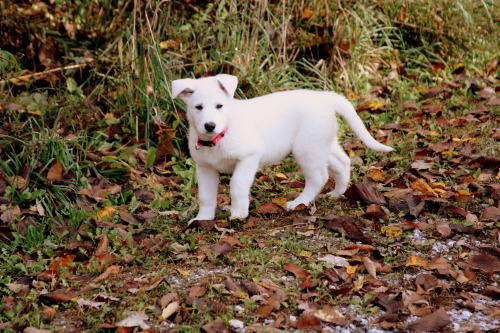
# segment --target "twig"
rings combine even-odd
[[[35,81],[41,78],[50,74],[72,69],[76,69],[85,67],[94,61],[93,59],[80,64],[69,65],[48,70],[41,72],[33,73],[9,79],[0,81],[0,85],[4,85],[5,83],[10,82],[14,84],[17,84],[22,81],[25,82]]]

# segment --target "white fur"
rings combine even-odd
[[[185,101],[187,108],[187,116],[189,123],[189,146],[192,157],[196,163],[200,206],[199,213],[193,220],[214,220],[219,178],[219,173],[233,173],[230,183],[231,201],[231,218],[244,218],[248,217],[250,188],[257,170],[262,166],[278,162],[286,156],[292,153],[305,175],[306,184],[302,193],[294,200],[286,204],[290,210],[301,204],[307,205],[312,202],[328,180],[328,169],[335,179],[335,189],[327,195],[335,198],[344,193],[348,186],[350,175],[350,159],[339,144],[337,138],[338,127],[336,113],[343,116],[357,135],[368,147],[381,152],[388,152],[394,149],[376,141],[367,130],[351,104],[346,98],[333,92],[322,92],[306,90],[283,91],[247,100],[232,99],[237,86],[237,78],[233,75],[223,75],[198,79],[181,79],[172,82],[172,98],[179,97]],[[211,140],[228,127],[226,135],[213,147],[198,147],[197,139]],[[207,131],[206,123],[216,127],[211,131]],[[196,108],[202,105],[202,111]]]

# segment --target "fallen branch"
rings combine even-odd
[[[55,73],[61,72],[67,70],[76,69],[85,67],[95,60],[91,59],[84,62],[84,63],[65,66],[47,70],[42,72],[33,73],[0,81],[0,85],[3,85],[8,82],[12,83],[16,85],[23,82],[32,82],[40,79],[48,75]]]

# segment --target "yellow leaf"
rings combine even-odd
[[[395,238],[399,237],[402,233],[403,232],[401,228],[396,226],[382,226],[381,229],[382,234],[383,234],[388,237]]]
[[[271,202],[276,204],[285,209],[287,208],[287,199],[284,197],[278,197],[280,198],[275,198],[271,199]]]
[[[440,153],[442,154],[440,155],[446,155],[444,156],[448,155],[453,156],[458,155],[458,153],[453,151],[444,151]]]
[[[241,299],[249,299],[249,297],[248,293],[241,291],[231,291],[232,294]]]
[[[102,220],[107,220],[111,218],[117,211],[114,207],[110,206],[106,206],[99,210],[96,214],[97,219]]]
[[[369,100],[371,101],[366,101],[359,104],[357,108],[358,111],[365,111],[363,110],[375,111],[380,109],[385,106],[385,101],[381,100]]]
[[[352,276],[356,273],[358,266],[359,265],[350,266],[352,265],[346,265],[345,268],[346,268],[346,272],[347,274]]]
[[[469,196],[472,194],[469,191],[465,190],[458,190],[457,193],[457,195]]]
[[[176,41],[172,40],[167,40],[165,41],[161,41],[159,45],[161,50],[170,49],[176,48],[178,44]]]
[[[432,195],[436,197],[438,197],[438,194],[422,179],[420,178],[415,181],[411,183],[411,188],[414,189],[418,190],[424,194]]]
[[[312,252],[310,251],[302,251],[301,250],[300,255],[310,257],[312,256]]]
[[[27,110],[28,114],[33,115],[41,116],[42,113],[41,112],[38,108],[37,110],[32,111],[28,110],[28,112]]]
[[[179,269],[177,269],[179,273],[183,276],[188,276],[192,274],[188,271],[184,270],[177,268]]]
[[[314,13],[314,11],[307,7],[305,8],[304,9],[302,15],[302,19],[308,19],[312,17]]]
[[[385,177],[383,171],[379,169],[373,168],[375,169],[371,169],[367,176],[373,179],[374,181],[381,182],[385,180]]]
[[[456,142],[475,142],[476,140],[476,138],[466,137],[464,138],[453,138],[452,140]]]
[[[408,260],[407,259],[406,266],[418,266],[422,267],[427,265],[428,261],[428,260],[423,258],[418,255],[412,255]]]
[[[468,256],[469,253],[467,252],[462,252],[461,254],[460,252],[460,256],[459,254],[460,258],[464,258],[464,257]]]
[[[105,120],[114,119],[115,117],[113,113],[109,112],[107,113],[105,113],[104,118]]]
[[[286,175],[282,173],[276,173],[274,177],[276,177],[274,178],[280,181],[283,181],[288,179]]]
[[[349,157],[353,157],[356,156],[355,152],[353,150],[349,150],[348,153]]]

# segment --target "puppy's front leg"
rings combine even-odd
[[[217,200],[217,194],[219,179],[219,172],[215,169],[209,166],[197,165],[196,172],[198,183],[199,202],[200,206],[199,211],[197,216],[188,223],[190,223],[195,220],[210,220],[214,219],[215,215],[215,211]]]
[[[237,164],[230,182],[231,202],[231,218],[245,218],[248,216],[249,206],[249,200],[250,188],[254,180],[255,175],[258,168],[258,158],[254,157],[250,157],[241,161]]]

